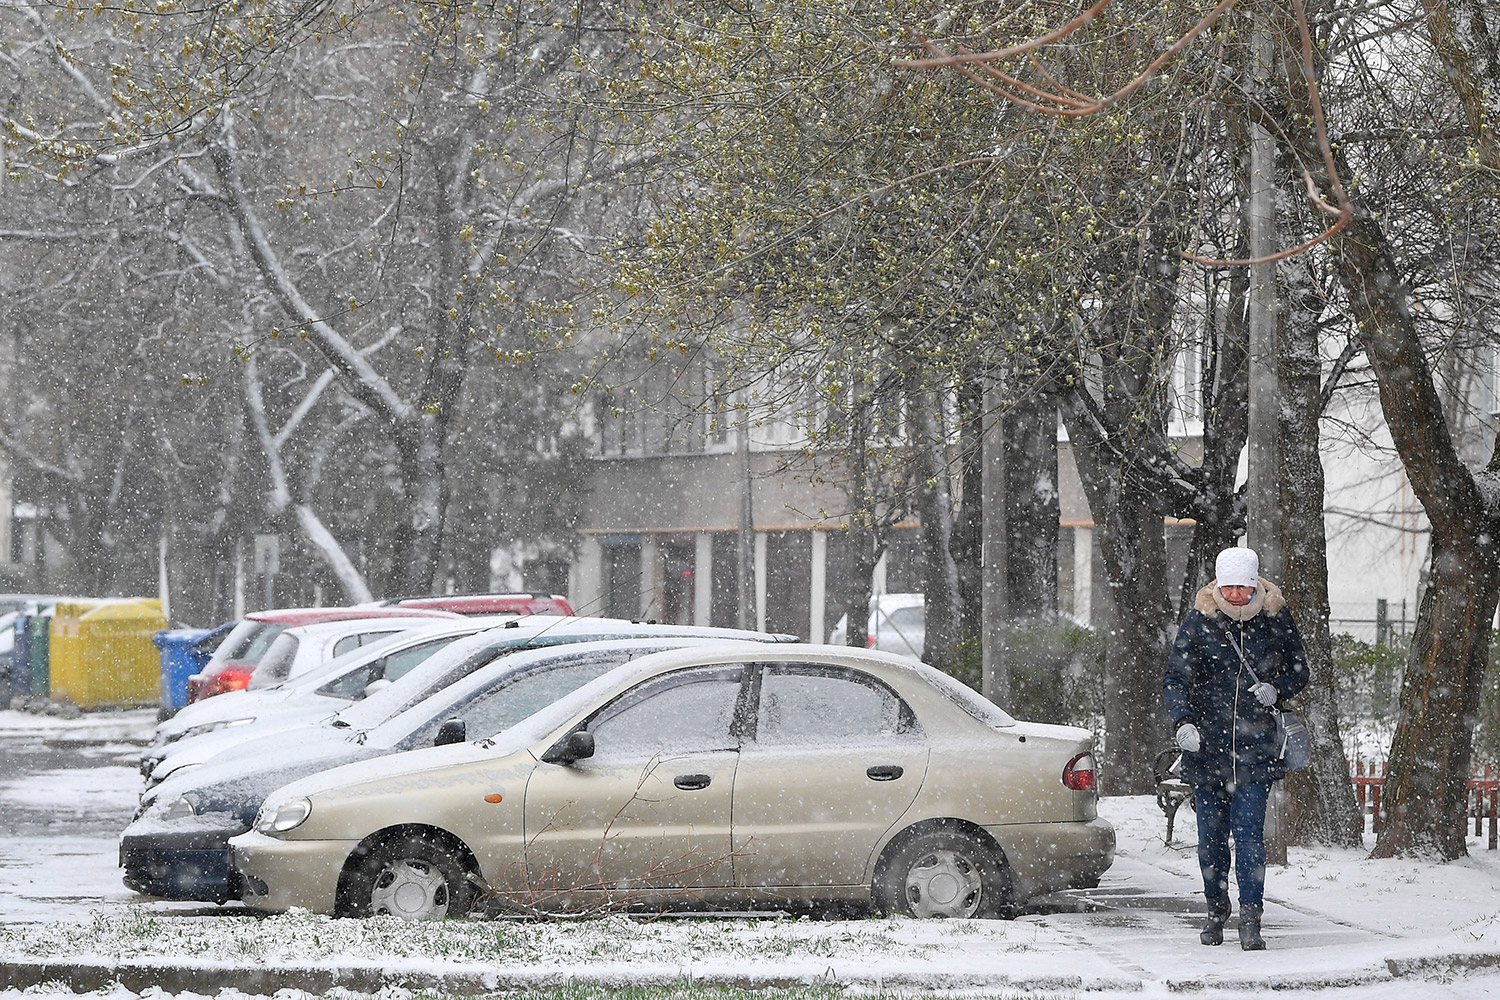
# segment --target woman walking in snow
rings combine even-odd
[[[1249,548],[1227,548],[1217,555],[1215,579],[1201,589],[1174,642],[1163,680],[1164,701],[1178,747],[1183,751],[1181,774],[1193,787],[1198,826],[1198,853],[1209,917],[1199,937],[1204,945],[1220,945],[1231,908],[1229,896],[1230,838],[1234,839],[1234,865],[1240,900],[1239,938],[1243,950],[1264,950],[1261,926],[1265,864],[1264,826],[1270,783],[1285,776],[1273,706],[1305,688],[1309,673],[1302,641],[1280,589],[1259,576],[1258,555]]]

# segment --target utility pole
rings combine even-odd
[[[1276,262],[1252,264],[1248,300],[1249,353],[1249,414],[1247,504],[1249,545],[1258,552],[1261,575],[1270,580],[1282,579],[1281,515],[1279,493],[1277,330],[1280,312]],[[1250,257],[1256,260],[1275,254],[1275,218],[1276,184],[1275,143],[1268,131],[1254,122],[1250,127],[1250,199],[1248,207],[1248,238]],[[1284,781],[1272,784],[1266,824],[1266,847],[1268,863],[1287,863],[1287,811]],[[1261,86],[1268,82],[1274,59],[1271,40],[1262,16],[1258,14],[1254,30],[1254,77]]]

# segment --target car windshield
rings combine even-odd
[[[276,637],[265,654],[260,659],[253,672],[249,687],[253,689],[260,689],[272,686],[285,680],[289,675],[299,647],[299,640],[294,634],[285,633]]]
[[[446,689],[376,728],[370,733],[369,744],[394,746],[399,741],[412,748],[431,744],[442,722],[450,718],[463,718],[471,741],[489,737],[515,724],[618,665],[627,654],[559,657],[509,672],[489,673],[486,682],[476,690],[465,685],[468,694],[458,698],[451,697],[453,689]]]
[[[582,686],[493,737],[494,744],[507,750],[529,747],[553,733],[557,728],[618,683],[617,677],[633,669],[629,664],[610,671]]]
[[[202,672],[209,675],[219,672],[223,665],[229,662],[255,664],[264,656],[274,641],[288,627],[283,623],[244,619],[235,626],[214,651]]]
[[[609,641],[600,647],[588,643],[588,648],[520,651],[491,663],[375,727],[368,733],[368,744],[379,746],[419,746],[431,743],[439,725],[449,717],[463,718],[471,741],[489,737],[522,720],[588,682],[627,661],[654,652],[683,647],[697,642],[679,639]]]
[[[920,630],[924,628],[924,609],[920,606],[893,609],[887,616],[887,623],[889,627],[899,630]]]
[[[481,634],[460,638],[434,653],[391,685],[340,711],[336,721],[340,728],[347,727],[354,730],[370,729],[416,703],[432,692],[448,686],[513,649],[516,643],[499,643],[491,636]]]
[[[384,656],[371,659],[367,657],[359,659],[358,666],[340,672],[317,689],[315,694],[354,701],[363,699],[370,684],[377,680],[396,681],[460,637],[456,635],[445,635],[400,648]]]

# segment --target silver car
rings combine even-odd
[[[867,624],[867,646],[921,660],[925,642],[925,596],[920,593],[892,593],[877,595],[873,600]],[[830,634],[829,644],[845,645],[847,641],[848,615],[840,617]]]
[[[1114,829],[1098,816],[1092,734],[1075,728],[1017,722],[966,687],[928,666],[888,654],[824,646],[727,644],[650,655],[615,669],[488,741],[423,749],[344,766],[294,782],[268,795],[252,831],[230,841],[248,904],[255,908],[430,918],[464,914],[477,907],[519,913],[636,908],[772,908],[850,902],[920,916],[994,916],[1038,893],[1094,885],[1113,860]]]

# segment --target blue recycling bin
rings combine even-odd
[[[163,708],[174,710],[182,708],[187,702],[187,686],[189,676],[201,670],[222,638],[235,623],[229,622],[212,629],[187,628],[158,630],[153,637],[153,643],[161,652],[161,703]]]

